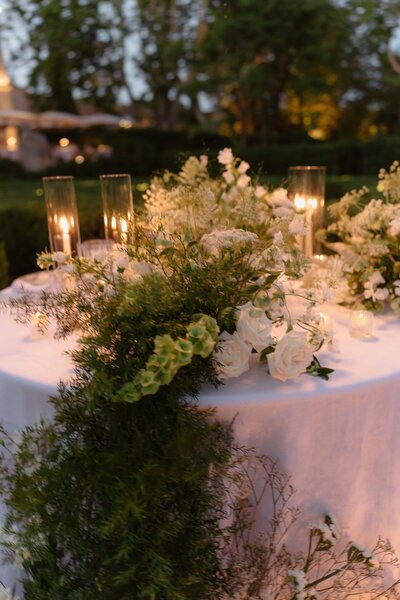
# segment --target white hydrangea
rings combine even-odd
[[[211,254],[217,254],[223,248],[229,248],[234,246],[238,246],[249,243],[254,246],[260,241],[257,235],[251,232],[240,229],[231,229],[229,230],[216,230],[208,234],[203,235],[200,241],[201,245]]]

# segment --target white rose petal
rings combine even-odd
[[[251,349],[248,345],[246,345],[236,332],[232,335],[224,331],[219,337],[218,347],[213,356],[215,363],[216,372],[221,380],[239,376],[249,369],[249,360]]]
[[[272,322],[265,314],[263,310],[255,308],[250,302],[239,308],[236,325],[237,333],[243,341],[258,352],[271,345],[272,341],[273,341],[271,336]]]
[[[307,335],[305,332],[291,331],[284,336],[277,344],[274,352],[268,355],[268,365],[271,376],[282,381],[297,377],[306,370],[312,361],[313,355],[313,350],[307,339]]]

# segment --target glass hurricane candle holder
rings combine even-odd
[[[100,259],[102,258],[112,251],[114,244],[113,240],[99,239],[90,239],[92,240],[87,240],[81,243],[82,252],[82,256],[87,258],[94,259]]]
[[[373,313],[369,311],[363,310],[354,310],[351,312],[349,330],[351,336],[361,340],[365,340],[371,338],[373,333]]]
[[[299,237],[298,242],[301,250],[310,260],[316,254],[321,254],[321,244],[316,241],[315,236],[316,231],[323,226],[324,209],[325,199],[325,189],[326,167],[312,166],[295,166],[289,168],[289,196],[293,201],[296,211],[305,215],[307,228],[307,232],[305,236]]]
[[[100,181],[103,204],[104,215],[105,235],[106,239],[111,240],[116,243],[123,244],[128,242],[129,226],[133,218],[133,202],[131,180],[130,175],[123,174],[121,175],[117,174],[115,175],[104,175],[100,176]]]
[[[47,213],[50,247],[52,252],[64,252],[65,254],[80,255],[81,251],[80,247],[81,243],[74,182],[74,177],[64,176],[62,177],[47,177],[43,178],[43,184]]]

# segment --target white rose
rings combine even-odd
[[[250,347],[245,344],[236,332],[232,335],[224,331],[219,337],[217,349],[214,353],[213,357],[215,362],[215,366],[218,376],[221,380],[239,376],[249,369],[249,359],[251,351]]]
[[[239,308],[236,324],[236,329],[238,334],[243,341],[248,344],[258,352],[271,345],[272,341],[272,338],[270,334],[272,327],[272,322],[265,314],[263,310],[255,308],[249,301],[247,304]]]
[[[305,371],[312,361],[313,357],[313,350],[307,340],[307,336],[306,332],[290,331],[277,343],[275,351],[268,355],[268,365],[271,376],[282,381],[292,378],[295,378]]]

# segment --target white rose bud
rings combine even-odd
[[[239,376],[249,369],[249,359],[251,351],[250,347],[246,345],[236,332],[232,335],[224,331],[219,337],[218,346],[213,356],[216,370],[218,376],[221,380]]]
[[[312,361],[313,357],[313,350],[307,339],[307,332],[291,331],[277,343],[275,351],[268,355],[268,365],[271,376],[282,381],[297,377],[306,370]]]
[[[254,348],[257,352],[261,352],[265,348],[272,344],[272,340],[271,335],[272,323],[263,310],[255,308],[249,301],[248,303],[238,309],[238,313],[236,327],[237,333],[244,342]]]

